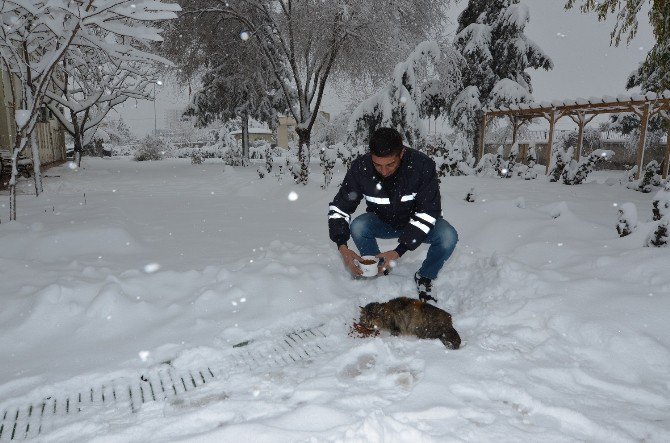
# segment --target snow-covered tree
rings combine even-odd
[[[519,170],[522,164],[517,163],[517,159],[519,155],[519,146],[518,142],[515,142],[510,149],[510,153],[508,158],[507,165],[501,172],[501,176],[505,178],[510,178],[514,176]]]
[[[285,113],[288,108],[278,80],[273,71],[273,67],[258,49],[250,42],[247,33],[245,38],[241,38],[240,29],[236,26],[221,27],[219,23],[222,17],[216,14],[182,14],[179,19],[170,23],[166,32],[166,41],[162,48],[162,52],[176,63],[176,77],[182,83],[190,85],[195,81],[198,85],[185,114],[196,117],[196,124],[202,128],[216,121],[225,121],[239,117],[242,134],[242,154],[245,159],[249,159],[249,121],[253,119],[266,123],[272,129],[276,127],[279,113]],[[219,30],[213,34],[212,29]],[[187,2],[191,7],[195,4]]]
[[[628,80],[627,88],[639,87],[644,91],[662,92],[670,88],[670,9],[666,0],[649,0],[651,7],[648,12],[648,16],[656,42],[636,71],[632,73]],[[567,0],[566,10],[579,4],[581,12],[595,12],[600,21],[604,20],[611,14],[616,14],[616,21],[610,35],[612,44],[618,46],[625,35],[627,44],[631,42],[638,30],[638,15],[642,9],[643,0],[603,0],[599,1],[589,0]]]
[[[83,59],[74,57],[83,50],[105,54],[112,60],[124,59],[130,61],[137,53],[132,45],[119,44],[112,41],[112,36],[144,42],[161,40],[157,30],[145,24],[150,21],[174,18],[179,6],[152,0],[94,0],[76,1],[9,0],[0,2],[0,62],[9,75],[19,80],[19,97],[11,97],[17,105],[16,134],[13,163],[30,141],[32,148],[36,193],[42,190],[38,146],[33,134],[40,110],[54,98],[49,95],[55,91],[54,76],[63,60],[76,59],[79,67],[84,65]],[[15,173],[10,182],[10,218],[15,220]]]
[[[564,184],[571,185],[582,184],[592,171],[596,163],[603,161],[610,160],[614,154],[614,152],[610,150],[595,150],[587,157],[582,158],[579,162],[573,159],[562,171],[561,176]]]
[[[621,238],[634,232],[637,227],[638,220],[638,216],[637,209],[634,203],[627,202],[619,206],[618,213],[618,222],[616,226],[617,232]]]
[[[133,137],[129,127],[122,116],[117,119],[112,118],[104,120],[101,125],[104,130],[106,131],[109,136],[109,142],[116,145],[129,144]]]
[[[422,148],[426,144],[423,118],[430,116],[435,117],[452,101],[454,92],[458,89],[460,82],[457,53],[448,46],[441,47],[436,41],[424,41],[419,44],[406,59],[396,64],[391,81],[359,105],[352,114],[349,129],[356,141],[366,141],[378,127],[391,127],[397,129],[411,146]],[[435,103],[444,103],[440,107]]]
[[[520,172],[520,176],[525,180],[529,180],[536,179],[538,175],[535,169],[537,162],[537,158],[536,149],[534,145],[530,145],[528,148],[526,159],[527,166]]]
[[[311,142],[311,133],[320,109],[325,89],[332,77],[375,78],[387,75],[401,53],[429,37],[445,20],[445,2],[441,0],[397,0],[391,8],[386,0],[351,1],[267,0],[226,1],[222,0],[182,0],[183,14],[201,18],[209,15],[216,25],[207,30],[215,37],[224,29],[233,28],[266,59],[289,107],[288,115],[295,119],[298,142],[299,158],[307,158],[301,153]]]
[[[474,145],[479,146],[479,127],[483,112],[482,107],[494,107],[531,101],[532,95],[531,77],[527,70],[529,68],[550,70],[553,66],[552,61],[539,47],[524,34],[526,26],[530,19],[528,7],[517,0],[469,0],[465,9],[459,16],[455,44],[468,63],[463,72],[463,89],[455,99],[450,115],[452,124],[472,136]]]

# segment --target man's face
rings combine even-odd
[[[371,157],[374,166],[377,172],[384,178],[391,176],[397,170],[401,163],[401,159],[404,155],[405,149],[403,148],[401,152],[398,154],[391,155],[386,157],[379,157],[372,154]]]

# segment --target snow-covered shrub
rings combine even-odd
[[[471,166],[473,159],[469,142],[464,135],[459,134],[453,144],[443,136],[435,138],[430,148],[431,157],[435,160],[438,173],[438,177],[451,176],[471,175],[475,172]]]
[[[202,164],[204,162],[204,158],[203,157],[200,153],[194,152],[191,156],[191,164],[198,165]]]
[[[469,191],[464,199],[467,202],[475,202],[477,197],[477,195],[474,187],[471,187]]]
[[[582,184],[584,181],[592,171],[595,164],[601,161],[610,160],[615,152],[608,150],[595,150],[587,158],[582,158],[579,163],[575,160],[571,160],[569,165],[564,168],[561,176],[564,184],[569,185]]]
[[[659,164],[656,160],[652,160],[645,166],[639,179],[634,180],[634,167],[632,171],[633,173],[629,175],[630,182],[627,184],[627,188],[645,193],[650,193],[654,187],[661,185],[662,178],[661,175],[661,168]]]
[[[632,203],[628,202],[623,204],[619,207],[618,214],[618,222],[616,226],[617,232],[621,238],[632,233],[637,227],[638,220],[638,216],[636,206]]]
[[[260,178],[262,179],[267,175],[271,173],[274,167],[274,162],[273,149],[268,145],[263,155],[264,160],[265,158],[265,163],[257,169],[257,174],[258,172]]]
[[[548,174],[550,178],[550,182],[558,182],[564,169],[571,161],[573,156],[574,151],[574,147],[570,147],[566,150],[564,150],[559,146],[555,144],[552,150],[550,163],[551,167]]]
[[[333,169],[335,165],[337,156],[337,147],[335,146],[327,147],[324,143],[320,147],[319,157],[324,177],[324,182],[320,188],[325,189],[330,183],[332,179],[333,173]]]
[[[515,175],[518,171],[522,169],[521,166],[525,166],[516,161],[519,155],[519,145],[516,141],[512,146],[510,152],[507,164],[508,165],[501,170],[501,177],[506,178],[510,178]]]
[[[297,160],[297,164],[294,164],[287,156],[286,161],[286,167],[289,172],[293,178],[296,184],[307,185],[309,179],[308,154],[308,149],[298,150]]]
[[[135,151],[134,158],[135,161],[151,161],[162,160],[165,152],[165,144],[161,139],[149,135],[142,139],[139,148]]]
[[[529,146],[527,155],[526,160],[527,166],[521,171],[519,171],[519,175],[525,180],[529,180],[536,179],[538,175],[536,171],[534,170],[537,163],[537,158],[536,151],[534,146]]]
[[[665,217],[658,222],[656,229],[652,232],[647,240],[646,246],[663,247],[667,247],[669,242],[670,238],[668,231],[668,227],[670,223],[670,217]]]
[[[665,182],[663,188],[658,191],[654,197],[652,204],[652,208],[653,220],[658,222],[655,228],[648,238],[646,245],[651,246],[659,247],[668,245],[670,239],[668,231],[668,226],[670,222],[670,180]]]
[[[476,175],[493,176],[498,176],[498,169],[496,169],[497,160],[497,156],[491,153],[487,153],[482,156],[475,168]]]

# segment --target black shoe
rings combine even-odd
[[[432,280],[422,276],[417,272],[415,272],[414,279],[417,286],[417,290],[421,301],[426,302],[431,300],[437,302],[437,300],[432,295]]]

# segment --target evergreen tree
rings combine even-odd
[[[553,66],[552,61],[539,47],[524,34],[525,27],[529,20],[529,9],[517,0],[470,0],[458,19],[458,28],[455,40],[455,45],[467,62],[463,75],[463,84],[464,88],[455,100],[451,114],[452,124],[472,135],[475,147],[479,142],[479,123],[483,114],[482,108],[531,101],[532,88],[530,75],[525,71],[529,68],[550,70]]]

